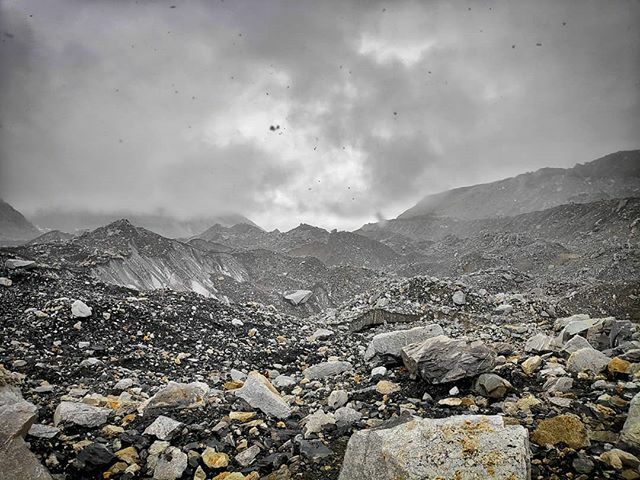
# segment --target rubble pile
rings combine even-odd
[[[390,280],[327,314],[299,319],[258,303],[229,304],[194,293],[163,290],[144,292],[98,282],[87,272],[8,262],[14,268],[1,270],[0,301],[0,361],[6,370],[0,382],[0,416],[9,407],[25,414],[3,423],[1,452],[6,478],[105,479],[305,479],[410,478],[464,478],[465,473],[494,478],[542,479],[640,478],[640,330],[628,319],[564,311],[553,296],[489,292],[463,282],[426,277]],[[373,320],[365,325],[360,318],[366,314]]]

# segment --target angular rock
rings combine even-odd
[[[509,390],[513,388],[510,382],[495,374],[491,373],[486,373],[479,376],[474,383],[474,391],[483,396],[495,399],[503,398]]]
[[[362,414],[356,410],[350,407],[341,407],[334,412],[334,416],[336,423],[337,427],[343,427],[350,426],[360,421]]]
[[[228,466],[229,462],[229,458],[227,454],[222,452],[218,452],[211,448],[212,447],[207,447],[202,454],[202,459],[205,464],[208,468],[215,469],[224,468]]]
[[[256,445],[252,445],[252,446],[241,452],[235,456],[235,459],[241,466],[246,467],[252,463],[260,452],[261,451],[260,447]]]
[[[266,414],[278,418],[288,418],[291,414],[291,409],[266,377],[255,371],[251,371],[241,389],[234,390],[234,394],[245,401],[252,407],[260,410]]]
[[[555,350],[556,346],[555,340],[553,337],[540,333],[539,333],[528,339],[526,343],[524,348],[525,352],[541,353],[548,352]]]
[[[327,405],[332,409],[336,409],[345,405],[348,401],[349,397],[347,392],[343,390],[333,390],[330,394],[327,400]]]
[[[312,414],[307,416],[301,421],[304,425],[304,437],[306,438],[310,435],[314,433],[318,433],[322,432],[325,427],[331,425],[335,425],[336,421],[334,415],[325,413],[321,408]]]
[[[634,448],[640,450],[640,392],[634,396],[630,402],[626,420],[622,429],[620,437],[621,442]]]
[[[188,456],[178,448],[173,446],[168,446],[159,456],[155,466],[153,478],[156,480],[175,480],[181,477],[187,466]]]
[[[298,305],[306,303],[310,298],[313,294],[313,292],[309,290],[296,290],[294,291],[285,293],[284,299],[288,301],[294,305]]]
[[[398,425],[393,422],[389,425],[354,433],[349,441],[339,479],[350,480],[438,479],[473,478],[526,480],[530,479],[530,456],[527,430],[521,426],[505,426],[502,417],[463,415],[440,419],[412,418]]]
[[[92,310],[90,307],[80,300],[75,300],[71,306],[71,312],[73,318],[86,318],[92,316]]]
[[[474,342],[469,344],[463,339],[454,339],[441,335],[426,340],[421,343],[412,344],[402,348],[402,356],[405,367],[414,375],[420,375],[423,379],[435,384],[451,382],[463,378],[472,377],[492,370],[495,364],[495,353],[481,342]]]
[[[433,337],[445,334],[442,328],[439,324],[426,325],[428,326],[416,327],[411,329],[388,332],[375,335],[369,344],[365,354],[365,360],[368,361],[384,362],[398,360],[401,358],[401,351],[403,347],[413,343],[418,343]]]
[[[352,369],[352,364],[345,361],[328,361],[311,366],[303,371],[303,375],[310,380],[322,379],[327,377],[341,374]]]
[[[540,421],[537,427],[531,435],[531,441],[539,445],[549,445],[565,444],[571,448],[578,449],[586,447],[590,445],[589,437],[586,427],[576,415],[568,414],[564,414]]]
[[[63,424],[72,424],[87,427],[97,427],[102,425],[107,422],[110,411],[105,408],[97,407],[82,403],[64,401],[59,404],[54,413],[54,427]]]
[[[183,425],[182,423],[165,416],[159,416],[144,430],[143,435],[152,435],[161,440],[170,440],[178,431]]]
[[[585,372],[590,372],[597,373],[605,369],[611,359],[602,353],[590,347],[586,348],[583,348],[572,353],[567,360],[567,369],[572,372],[576,373]]]
[[[327,339],[333,336],[334,332],[331,330],[323,328],[319,328],[313,333],[311,337],[314,339],[318,340],[322,340]]]
[[[208,385],[202,382],[180,383],[170,381],[167,385],[150,398],[145,408],[147,410],[158,408],[183,409],[200,407],[204,405],[210,389]]]
[[[464,292],[457,290],[452,296],[452,300],[455,305],[461,306],[466,304],[466,297],[464,293]]]
[[[562,350],[570,354],[574,352],[583,348],[593,348],[591,344],[583,336],[576,335],[568,340],[563,346]]]
[[[526,375],[530,375],[536,372],[541,366],[543,362],[542,358],[538,355],[527,358],[521,365],[522,370]]]
[[[44,438],[48,439],[53,438],[59,434],[61,430],[58,428],[49,425],[39,424],[33,424],[30,428],[28,432],[29,435],[38,438]]]

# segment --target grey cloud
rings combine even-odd
[[[566,166],[620,149],[637,148],[637,133],[640,129],[640,35],[636,27],[640,16],[640,4],[633,2],[564,1],[522,2],[413,2],[187,1],[170,3],[60,0],[53,2],[0,0],[0,34],[11,33],[0,45],[0,100],[0,195],[28,213],[48,205],[70,208],[164,210],[185,216],[207,215],[229,207],[271,227],[287,228],[301,221],[345,228],[375,219],[376,211],[392,217],[428,193],[475,182],[488,181],[549,165]],[[268,131],[271,124],[282,126],[277,132]]]

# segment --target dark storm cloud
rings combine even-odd
[[[640,71],[640,3],[628,1],[467,2],[249,1],[202,2],[36,1],[0,0],[0,124],[1,195],[27,213],[46,206],[151,211],[161,208],[183,216],[207,215],[231,210],[240,211],[268,227],[286,228],[301,222],[352,228],[379,215],[394,216],[428,193],[475,182],[488,181],[546,166],[568,166],[617,150],[638,147]]]

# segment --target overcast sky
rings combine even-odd
[[[380,215],[393,218],[425,195],[453,187],[494,180],[546,166],[570,166],[615,151],[640,147],[640,1],[392,1],[252,1],[0,0],[0,195],[27,215],[42,207],[151,212],[161,209],[186,217],[230,211],[243,213],[264,227],[287,229],[304,222],[331,228],[356,228]]]

